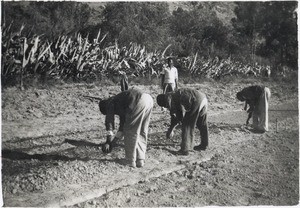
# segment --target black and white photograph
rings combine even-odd
[[[247,206],[251,207],[270,206],[299,206],[299,153],[298,30],[298,1],[82,1],[1,1],[1,180],[0,207],[75,207],[82,208],[111,207],[166,207]]]

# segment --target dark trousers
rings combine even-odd
[[[207,147],[208,145],[208,135],[207,114],[207,105],[205,105],[201,110],[200,108],[200,104],[196,106],[195,105],[192,111],[186,112],[182,122],[182,134],[181,151],[185,152],[191,150],[193,150],[194,144],[194,140],[195,128],[197,125],[197,127],[200,131],[201,146],[203,147]]]
[[[175,90],[175,83],[165,83],[163,86],[163,94],[165,94],[169,92],[171,92]]]

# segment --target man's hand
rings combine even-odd
[[[174,131],[172,130],[168,130],[166,135],[167,139],[172,139],[172,138],[174,135]]]
[[[112,131],[109,131],[107,134],[106,138],[106,142],[103,144],[102,145],[102,149],[103,153],[110,153],[112,150],[113,135]]]
[[[171,123],[170,127],[169,127],[166,135],[167,139],[171,139],[174,135],[174,130],[177,125],[178,125],[179,121],[174,113],[173,115],[172,113],[171,118]]]
[[[178,90],[178,82],[179,81],[175,80],[175,90]]]
[[[112,150],[112,144],[110,143],[106,143],[102,145],[102,149],[103,153],[107,153],[106,154],[111,152]]]

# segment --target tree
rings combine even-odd
[[[261,47],[260,54],[266,57],[274,56],[275,59],[280,63],[289,65],[296,68],[297,66],[298,53],[297,42],[297,15],[296,11],[297,6],[297,2],[288,1],[290,2],[265,2],[264,7],[262,11],[265,14],[263,19],[264,23],[261,33],[266,39],[265,44]]]
[[[107,4],[104,10],[104,21],[102,25],[103,30],[109,32],[109,40],[114,42],[114,39],[118,39],[121,44],[127,45],[131,42],[135,42],[139,44],[145,45],[151,50],[163,47],[167,31],[165,26],[167,22],[169,16],[167,3],[139,2],[116,2]]]
[[[251,53],[253,61],[256,62],[255,55],[259,55],[280,63],[287,63],[296,66],[297,62],[297,19],[295,11],[297,7],[297,2],[238,2],[235,12],[237,17],[232,21],[241,46],[243,44],[247,50]]]
[[[6,24],[10,24],[13,20],[13,27],[18,31],[22,24],[25,24],[26,26],[24,31],[25,33],[30,31],[35,34],[41,35],[42,34],[46,37],[51,39],[59,36],[65,34],[76,31],[85,26],[89,19],[90,15],[90,10],[89,6],[85,3],[75,2],[3,2],[2,15],[3,22]]]
[[[177,41],[181,41],[181,47],[177,47],[180,51],[177,52],[181,55],[185,56],[193,54],[197,52],[205,56],[215,56],[221,50],[228,47],[227,37],[229,30],[218,17],[215,9],[218,4],[211,2],[190,2],[190,10],[185,10],[180,7],[174,11],[170,23],[171,34]]]
[[[2,21],[1,23],[3,27],[3,24],[7,25],[11,24],[12,30],[12,31],[16,31],[20,30],[21,25],[25,23],[31,18],[32,18],[32,14],[28,11],[27,7],[29,4],[29,2],[21,1],[23,2],[9,2],[3,1],[1,2],[2,10]],[[30,28],[26,28],[27,30]]]
[[[238,41],[238,44],[243,47],[240,47],[240,51],[242,50],[244,51],[243,56],[250,56],[252,61],[252,62],[256,62],[255,57],[256,51],[258,47],[258,43],[262,37],[260,36],[263,22],[262,21],[263,17],[262,9],[262,2],[237,2],[237,7],[235,8],[236,18],[233,19],[233,26],[234,26]]]

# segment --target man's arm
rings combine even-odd
[[[251,119],[253,111],[249,111],[250,109],[248,110],[249,112],[248,113],[248,117],[246,121],[246,125],[250,124],[249,123],[250,118]]]
[[[106,143],[111,143],[113,140],[113,131],[115,126],[114,123],[115,125],[114,118],[114,105],[113,103],[109,103],[109,105],[107,107],[107,112],[105,120],[106,132],[107,130],[106,137]]]
[[[179,121],[175,115],[173,114],[171,114],[171,123],[169,128],[168,129],[166,137],[167,135],[167,139],[169,139],[173,137],[173,132],[174,128],[178,125]]]
[[[120,115],[120,120],[119,127],[118,131],[114,137],[113,142],[114,140],[113,144],[115,145],[119,139],[122,139],[124,135],[123,134],[123,130],[125,122],[125,115]]]
[[[119,131],[123,131],[124,126],[125,122],[125,115],[120,115],[120,119],[118,132]]]
[[[246,99],[244,108],[245,112],[247,110],[247,106],[248,102]]]
[[[176,126],[182,121],[184,115],[184,111],[183,107],[180,102],[180,96],[178,93],[174,93],[176,94],[171,97],[170,108],[169,108],[171,116],[171,123],[169,128],[168,129],[167,134],[167,138],[171,138],[173,135],[173,131]]]

